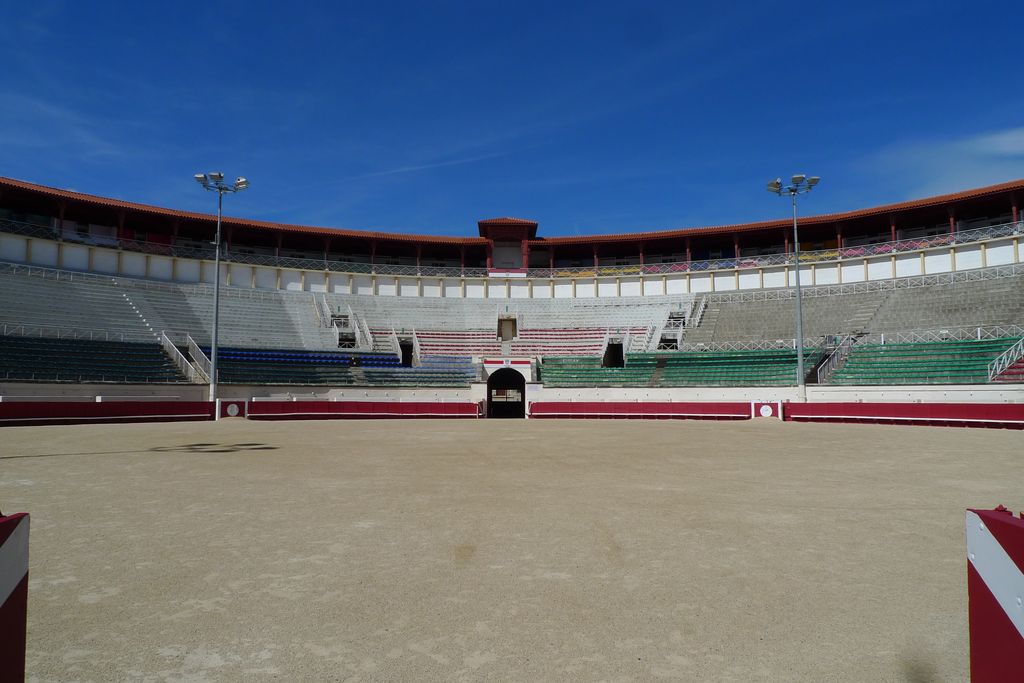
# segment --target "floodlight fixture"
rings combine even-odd
[[[805,180],[806,176],[803,174],[797,174],[792,176],[791,181],[792,185],[800,185]]]
[[[194,175],[194,179],[201,184],[205,185],[208,181],[206,174],[200,173]]]
[[[215,182],[222,182],[225,175],[221,172],[211,172],[207,174],[211,180]]]
[[[781,191],[781,178],[777,178],[767,184],[767,190],[774,193],[779,194]]]
[[[817,185],[820,181],[820,177],[816,176],[812,176],[807,179],[807,183],[808,189],[810,189]]]

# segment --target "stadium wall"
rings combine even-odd
[[[778,288],[795,285],[795,270],[791,265],[651,274],[611,276],[541,277],[513,277],[499,273],[478,277],[436,277],[416,275],[388,275],[263,266],[226,261],[222,266],[223,283],[233,287],[396,297],[492,299],[575,299],[678,295]],[[877,256],[801,263],[800,282],[805,286],[854,283],[970,270],[978,268],[1022,263],[1021,237],[1014,235],[976,242],[954,244]],[[212,261],[143,253],[100,246],[69,243],[0,232],[0,260],[55,268],[182,283],[213,283],[214,269]]]

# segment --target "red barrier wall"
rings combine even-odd
[[[800,421],[865,422],[938,425],[1019,428],[1024,428],[1024,404],[921,403],[786,403],[783,407],[784,419]]]
[[[405,418],[475,418],[479,416],[479,407],[478,403],[371,401],[258,401],[247,403],[247,418],[252,419],[325,419],[336,418],[359,419]]]
[[[751,404],[746,402],[681,403],[675,402],[571,402],[537,401],[530,404],[530,418],[611,418],[662,419],[751,419]]]
[[[0,426],[95,423],[138,421],[150,422],[168,421],[209,420],[213,418],[213,404],[208,402],[162,401],[118,401],[93,403],[64,401],[40,402],[0,402]]]

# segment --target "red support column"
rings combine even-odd
[[[596,244],[592,244],[593,262],[593,267],[596,273],[599,267],[598,248]]]
[[[418,274],[421,268],[421,263],[422,245],[417,243],[416,248],[416,267]]]
[[[465,246],[461,244],[459,248],[460,256],[460,275],[464,276],[465,264]]]
[[[283,233],[280,232],[276,234],[275,254],[275,258],[280,258],[280,253],[283,240]]]
[[[225,231],[226,233],[226,242],[225,255],[231,253],[231,249],[233,236],[233,231],[231,227],[227,226]]]
[[[527,269],[529,268],[529,258],[530,248],[528,240],[523,240],[521,244],[522,264],[522,268]]]
[[[835,227],[836,232],[836,236],[837,248],[840,249],[844,247],[843,241],[843,237],[842,228],[841,224],[837,223]]]
[[[1017,198],[1014,193],[1011,197],[1011,214],[1013,223],[1017,223],[1019,218],[1019,212],[1018,207]]]
[[[486,265],[487,269],[493,269],[493,241],[488,240],[486,248]]]
[[[377,242],[376,240],[371,240],[370,245],[370,259],[371,271],[375,263],[376,258]]]
[[[644,242],[639,242],[639,262],[642,267],[645,263],[645,246]]]
[[[784,252],[787,256],[790,252],[790,242],[789,235],[788,231],[784,231]]]
[[[734,249],[734,258],[739,260],[740,256],[740,251],[739,240],[738,235],[734,235],[733,243]]]
[[[549,268],[553,270],[555,267],[555,247],[551,245],[549,252]]]
[[[59,206],[58,223],[58,239],[61,240],[63,239],[64,226],[64,219],[66,206],[66,202],[60,202]]]
[[[691,241],[688,236],[685,240],[686,262],[690,263],[692,259],[691,245]]]
[[[180,228],[180,219],[174,218],[172,225],[172,239],[171,241],[172,245],[177,244],[177,239],[179,234]]]
[[[890,215],[890,237],[892,242],[897,241],[897,233],[895,221],[895,217],[892,215]]]
[[[950,228],[949,230],[950,234],[955,234],[956,230],[955,214],[953,208],[949,206],[948,210],[949,218],[949,224]]]

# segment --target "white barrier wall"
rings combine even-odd
[[[355,274],[222,262],[222,281],[235,287],[404,297],[492,299],[561,298],[612,298],[622,296],[682,295],[793,286],[795,277],[791,266],[624,276],[584,276],[525,279],[498,275],[487,278]],[[880,256],[800,264],[801,285],[832,285],[933,274],[1020,263],[1022,254],[1021,237],[1015,236]],[[0,259],[12,262],[186,283],[213,282],[213,262],[203,261],[48,240],[11,234],[0,234]]]

